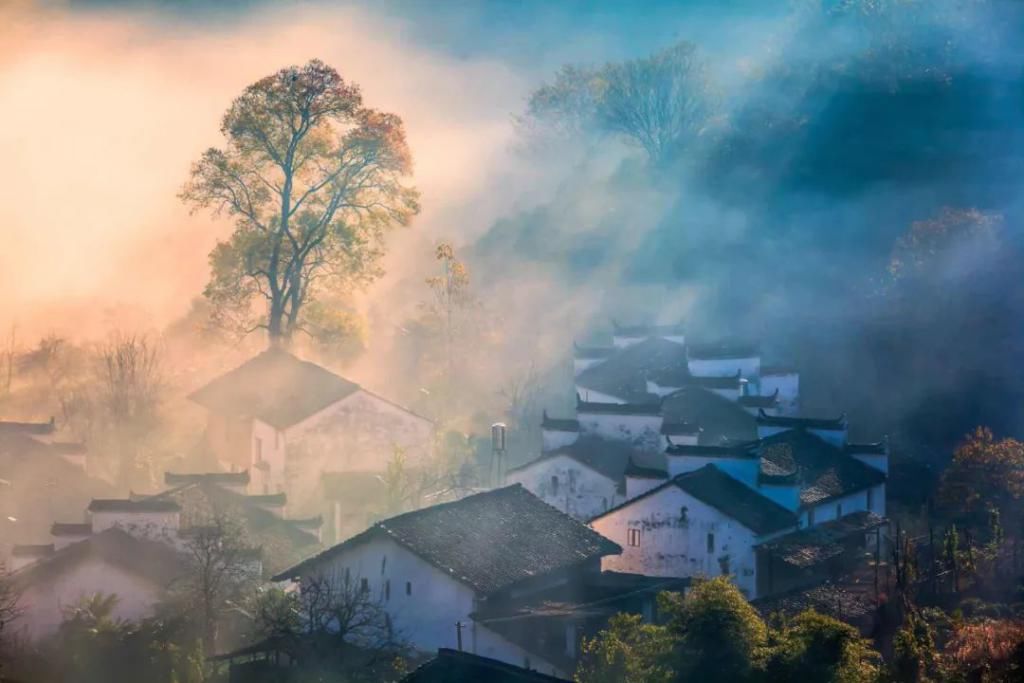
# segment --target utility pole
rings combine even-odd
[[[462,631],[463,625],[461,621],[457,621],[455,625],[456,629],[457,637],[457,648],[460,653],[463,649],[462,640]]]

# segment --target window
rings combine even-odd
[[[715,539],[713,533],[708,533],[707,536],[706,543],[707,549],[707,553],[710,554],[714,553],[715,549]]]
[[[384,588],[384,596],[386,601],[390,601],[390,580],[386,580]]]
[[[367,578],[362,578],[361,581],[360,587],[361,591],[365,593],[369,591],[368,580]]]
[[[550,482],[551,492],[552,495],[558,495],[559,487],[559,481],[557,476],[551,476]]]
[[[262,440],[257,436],[254,440],[254,462],[258,463],[262,461]]]
[[[382,575],[385,573],[387,560],[386,555],[382,557],[381,569],[381,573]]]
[[[868,489],[867,491],[866,506],[868,511],[874,511],[874,500],[873,502],[874,494],[874,489]]]
[[[843,514],[842,509],[842,503],[837,503],[836,508],[836,519],[841,518]]]
[[[683,505],[680,509],[680,523],[684,525],[688,524],[688,507]]]
[[[407,581],[406,583],[405,590],[407,596],[411,596],[412,592],[412,586],[411,582]]]
[[[640,543],[640,529],[628,529],[628,545],[632,547],[639,547]]]

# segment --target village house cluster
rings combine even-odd
[[[419,651],[444,653],[444,665],[460,660],[456,650],[564,678],[573,673],[582,637],[600,629],[614,612],[629,611],[654,619],[657,592],[685,589],[695,577],[727,575],[754,601],[818,585],[857,564],[885,519],[888,450],[884,443],[851,443],[845,417],[800,417],[800,377],[794,369],[764,363],[755,344],[690,344],[680,327],[616,327],[611,347],[574,349],[576,408],[574,416],[543,416],[539,457],[511,470],[498,488],[373,522],[365,507],[380,491],[380,474],[398,447],[414,466],[429,457],[434,437],[433,423],[323,368],[279,350],[265,352],[191,394],[209,415],[204,441],[223,471],[197,474],[166,473],[164,491],[90,501],[83,521],[54,520],[50,544],[14,548],[15,578],[27,596],[22,628],[33,638],[53,631],[63,608],[80,596],[98,592],[118,593],[119,618],[137,618],[151,611],[169,582],[184,571],[181,546],[211,510],[229,510],[242,521],[257,566],[268,580],[304,590],[323,580],[353,587],[379,604],[394,635]],[[76,455],[58,448],[55,457],[73,461]],[[260,654],[256,646],[244,649],[245,658]]]

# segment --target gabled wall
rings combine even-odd
[[[753,548],[757,538],[754,533],[717,510],[701,502],[672,484],[659,491],[590,522],[594,529],[622,546],[623,554],[602,558],[602,569],[653,576],[680,577],[732,575],[737,585],[750,600],[756,597],[756,560]],[[630,546],[629,529],[639,530],[639,545]],[[714,548],[708,552],[708,533],[714,534]]]
[[[606,413],[591,413],[578,411],[577,417],[580,427],[580,435],[591,435],[613,440],[624,442],[651,449],[658,449],[662,441],[661,430],[664,419],[659,415],[622,415]]]
[[[93,535],[114,527],[120,528],[136,537],[157,540],[166,540],[174,538],[179,528],[180,518],[180,512],[134,512],[112,511],[97,511],[89,513]]]
[[[760,356],[741,358],[702,359],[692,358],[688,359],[688,366],[691,374],[698,377],[733,377],[739,371],[741,376],[751,381],[756,381],[760,376]]]
[[[753,489],[757,490],[757,480],[760,464],[759,459],[755,457],[731,457],[666,454],[668,475],[673,477],[700,469],[706,465],[710,464],[744,484]]]
[[[760,378],[760,391],[762,395],[770,395],[778,389],[779,414],[787,416],[799,415],[800,409],[799,372],[787,372],[783,373],[762,374]]]
[[[585,521],[617,505],[622,499],[615,482],[604,475],[584,466],[572,458],[563,455],[540,460],[508,473],[506,479],[507,484],[520,483],[528,490],[545,502],[577,519]]]
[[[546,452],[570,445],[576,442],[579,436],[579,431],[567,431],[544,428],[542,430],[542,451]]]

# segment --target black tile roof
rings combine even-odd
[[[632,458],[643,466],[664,469],[664,458],[654,453],[646,453],[626,442],[614,439],[607,439],[589,435],[578,438],[575,442],[547,452],[540,457],[530,462],[508,470],[508,472],[515,472],[561,456],[568,457],[616,483],[620,490],[624,492],[624,481],[625,471]]]
[[[666,421],[683,421],[701,426],[700,442],[708,444],[720,444],[723,440],[750,441],[757,439],[757,425],[755,417],[734,402],[702,387],[688,386],[665,397],[662,404],[662,412]]]
[[[315,534],[308,527],[280,517],[276,513],[261,506],[256,498],[230,489],[207,479],[183,484],[143,499],[143,500],[176,502],[181,508],[181,526],[186,529],[208,524],[211,514],[224,513],[239,521],[249,544],[263,547],[263,565],[266,572],[276,572],[308,556],[322,547]]]
[[[212,483],[231,485],[247,485],[250,481],[250,476],[248,470],[240,472],[221,472],[199,473],[179,473],[165,472],[164,479],[165,484],[169,486],[175,486],[202,481],[208,481]]]
[[[684,421],[667,421],[662,424],[661,434],[666,436],[681,435],[690,435],[699,434],[701,430],[699,426],[694,424],[688,423]]]
[[[576,377],[575,384],[583,390],[591,390],[632,402],[643,402],[651,400],[646,388],[646,377],[664,370],[686,367],[686,354],[684,346],[658,337],[653,337],[623,349],[602,363],[586,369]]]
[[[362,533],[315,556],[274,577],[275,581],[293,578],[353,546],[375,537],[388,537],[461,582],[484,594],[489,594],[525,580],[622,551],[618,545],[536,497],[518,484],[470,496],[454,502],[440,504],[378,522]]]
[[[544,410],[541,425],[542,429],[552,431],[579,432],[579,424],[577,419],[573,418],[563,419],[565,418],[553,418],[549,416],[546,410]]]
[[[13,573],[12,580],[16,586],[24,587],[36,581],[48,579],[80,563],[94,559],[100,559],[147,579],[160,586],[166,586],[183,575],[187,571],[183,556],[163,542],[137,538],[119,528],[111,528],[77,543],[73,543],[26,567]]]
[[[341,377],[314,363],[303,361],[284,351],[272,349],[259,354],[237,368],[222,375],[190,395],[191,399],[215,413],[255,417],[278,429],[284,429],[298,423],[359,390],[359,385]]]
[[[721,343],[693,344],[687,344],[687,352],[688,358],[698,360],[737,359],[760,357],[760,350],[759,345],[751,343]]]
[[[144,499],[93,499],[87,509],[91,512],[178,512],[182,509],[175,501],[146,498]]]
[[[11,551],[12,557],[45,557],[54,553],[54,544],[22,544],[13,546]]]
[[[781,416],[773,416],[766,414],[761,410],[756,419],[758,425],[773,426],[791,429],[803,428],[808,429],[831,430],[844,430],[847,426],[846,416],[843,414],[835,418],[816,418]]]
[[[877,442],[875,443],[847,443],[844,447],[844,451],[848,454],[859,454],[884,455],[888,452],[885,442]]]
[[[630,458],[624,473],[626,477],[630,477],[648,479],[668,479],[668,473],[664,470],[656,468],[642,466],[637,464]]]
[[[401,683],[571,683],[567,680],[496,660],[461,651],[446,649],[440,649],[436,658],[431,660],[402,678]]]
[[[66,523],[56,522],[51,525],[51,535],[56,537],[67,536],[73,536],[90,535],[92,530],[91,524],[87,523]]]
[[[672,444],[665,450],[666,456],[693,456],[727,458],[742,458],[753,459],[758,457],[757,452],[746,445],[700,445]]]
[[[764,438],[758,446],[762,456],[761,472],[763,477],[794,477],[801,483],[800,499],[802,506],[813,505],[878,485],[886,481],[885,474],[844,453],[841,449],[804,430],[799,429],[786,431]]]
[[[643,336],[652,337],[660,335],[677,336],[684,334],[684,329],[681,323],[658,325],[649,324],[629,325],[622,325],[612,319],[613,333],[618,336],[635,337],[641,337]]]
[[[630,415],[661,416],[661,403],[625,403],[621,404],[584,401],[577,395],[577,414],[597,414]]]
[[[670,486],[676,486],[698,500],[716,509],[757,534],[767,534],[797,526],[797,517],[791,512],[710,464],[697,470],[679,475],[669,481],[625,502],[594,518],[599,519],[629,506]]]
[[[769,552],[782,561],[793,566],[801,568],[810,567],[824,562],[845,552],[844,541],[852,537],[857,537],[862,546],[864,533],[885,523],[883,518],[869,511],[859,511],[849,515],[779,537],[758,546],[759,551]]]
[[[0,434],[51,435],[55,430],[55,420],[51,417],[50,421],[42,423],[9,421],[0,421]]]
[[[777,405],[778,401],[778,388],[772,395],[748,395],[740,396],[737,400],[738,404],[745,407],[762,409],[771,408]]]
[[[596,360],[608,358],[620,350],[616,347],[587,347],[579,346],[574,341],[574,358],[584,360]]]
[[[742,378],[740,370],[733,376],[693,376],[685,366],[658,371],[650,374],[646,378],[663,387],[677,387],[692,386],[710,389],[739,390]]]

